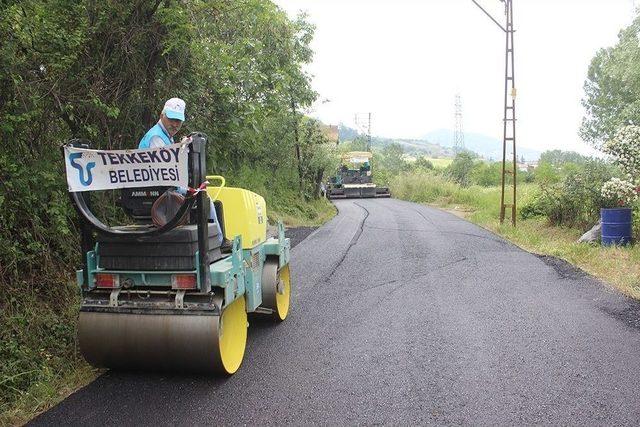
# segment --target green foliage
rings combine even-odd
[[[381,167],[387,170],[391,175],[396,175],[402,171],[407,169],[408,166],[407,163],[403,157],[404,151],[401,145],[396,143],[394,143],[384,147],[381,153],[381,159],[380,163]]]
[[[295,170],[285,170],[280,174],[273,177],[269,171],[260,168],[256,169],[245,165],[231,175],[227,176],[227,180],[237,187],[246,188],[263,195],[267,204],[267,215],[270,222],[274,223],[279,220],[285,221],[289,225],[318,225],[329,219],[335,212],[333,206],[324,198],[307,201],[301,198],[296,185],[297,179],[297,174]]]
[[[568,163],[581,164],[588,162],[591,159],[576,152],[570,151],[557,150],[549,150],[542,153],[539,160],[539,163],[544,163],[549,164],[553,166],[559,167],[564,165]]]
[[[470,173],[470,178],[471,182],[484,187],[496,186],[501,184],[501,176],[502,166],[501,162],[494,162],[490,163],[479,161],[474,166]]]
[[[340,152],[359,151],[367,151],[367,140],[365,136],[359,135],[352,140],[346,141],[340,145]]]
[[[599,50],[590,64],[587,80],[584,85],[585,95],[583,102],[586,112],[580,131],[583,138],[596,146],[612,138],[619,127],[624,125],[640,123],[640,15],[633,22],[619,33],[618,42],[615,46]]]
[[[300,148],[299,169],[299,176],[302,182],[302,190],[307,200],[320,197],[320,186],[325,176],[325,172],[333,172],[338,166],[339,160],[336,145],[325,136],[318,121],[304,117],[299,124],[298,136],[298,144]]]
[[[521,216],[525,218],[541,215],[545,215],[551,225],[564,225],[582,228],[590,227],[598,220],[600,208],[603,204],[601,193],[602,184],[612,177],[615,171],[610,165],[598,160],[590,160],[579,168],[571,171],[560,181],[555,174],[548,180],[539,182],[541,191],[533,200],[522,207]]]
[[[474,166],[474,161],[475,157],[472,153],[465,151],[457,154],[453,161],[445,171],[446,175],[452,179],[455,182],[464,187],[471,185],[471,173]]]
[[[416,159],[412,166],[413,166],[413,168],[417,170],[421,170],[425,171],[434,169],[434,165],[432,161],[428,160],[425,156],[420,156],[416,158]]]
[[[182,133],[198,130],[209,135],[209,171],[227,176],[230,184],[243,185],[266,196],[273,214],[311,223],[327,216],[330,208],[325,201],[313,201],[323,170],[333,168],[334,156],[316,121],[308,120],[303,113],[317,97],[303,68],[311,61],[313,28],[303,15],[293,20],[269,0],[244,0],[126,1],[80,2],[68,0],[25,0],[2,2],[0,14],[0,112],[0,138],[6,145],[0,156],[0,361],[0,413],[38,385],[75,370],[80,362],[73,344],[77,299],[75,288],[68,285],[80,260],[77,226],[67,194],[59,146],[72,137],[91,139],[94,148],[115,149],[136,147],[143,134],[157,119],[164,101],[176,95],[187,101],[187,119]]]
[[[560,172],[560,168],[553,165],[553,164],[546,162],[540,162],[538,166],[534,172],[534,180],[542,185],[550,185],[555,184],[561,181],[562,177]]]

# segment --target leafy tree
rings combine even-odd
[[[489,162],[479,161],[474,166],[471,172],[471,181],[475,184],[488,187],[500,185],[501,182],[502,162]]]
[[[471,184],[471,173],[474,166],[474,161],[475,157],[471,152],[464,151],[457,154],[452,163],[446,168],[445,173],[454,181],[462,186],[467,186]]]
[[[400,144],[396,143],[392,143],[384,147],[381,153],[382,155],[382,167],[389,171],[392,175],[396,175],[407,168],[407,163],[403,157],[404,153],[404,149]]]
[[[423,156],[418,156],[413,164],[413,168],[420,170],[433,170],[434,166],[432,162],[425,157]]]
[[[313,124],[303,114],[316,98],[304,66],[312,60],[311,41],[314,29],[303,14],[293,20],[269,0],[173,0],[80,2],[72,0],[12,0],[0,2],[0,102],[0,139],[11,145],[0,151],[0,358],[4,363],[0,368],[0,408],[24,394],[32,384],[42,383],[68,369],[69,361],[76,360],[73,342],[76,296],[75,288],[69,285],[71,274],[79,259],[75,214],[69,204],[59,146],[71,137],[89,138],[95,148],[116,149],[135,147],[143,134],[157,119],[164,100],[177,95],[187,101],[187,120],[182,132],[203,131],[209,136],[209,170],[229,176],[229,181],[259,191],[268,198],[290,191],[290,182],[299,176],[301,193],[312,198],[319,176],[331,156]],[[304,205],[304,199],[296,194],[287,205]]]
[[[588,72],[588,76],[584,85],[585,95],[582,102],[586,110],[586,114],[583,120],[580,133],[583,138],[597,147],[614,136],[616,130],[623,125],[640,124],[640,46],[639,42],[640,26],[640,14],[630,25],[619,33],[618,42],[615,46],[599,50],[592,60]]]
[[[588,162],[590,158],[573,151],[566,151],[555,149],[557,150],[549,150],[542,153],[540,157],[539,163],[547,163],[554,166],[561,166],[567,163],[584,164]]]
[[[325,172],[333,172],[338,166],[338,159],[336,147],[332,140],[331,142],[320,128],[320,123],[316,120],[308,118],[304,118],[300,125],[301,165],[304,181],[308,183],[305,189],[305,194],[308,198],[315,197],[319,197],[321,184],[325,176]]]

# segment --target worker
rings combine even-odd
[[[143,136],[139,143],[138,149],[157,148],[174,143],[174,137],[180,129],[185,119],[185,112],[186,106],[185,101],[179,98],[171,98],[165,103],[158,122]],[[210,215],[209,222],[216,224],[219,240],[221,244],[221,250],[225,251],[230,249],[231,243],[228,239],[224,238],[217,216],[213,202],[210,200]],[[186,188],[179,187],[175,190],[183,196],[188,192]]]

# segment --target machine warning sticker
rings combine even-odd
[[[257,201],[256,204],[257,218],[258,224],[263,224],[264,222],[263,210],[261,204],[260,205]]]

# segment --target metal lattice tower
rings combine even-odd
[[[512,226],[516,226],[517,174],[516,127],[516,92],[515,81],[514,48],[513,0],[500,0],[504,5],[506,20],[506,26],[502,25],[475,0],[471,0],[505,33],[506,40],[505,57],[505,74],[503,136],[503,156],[502,163],[500,223],[504,223],[507,210],[510,210]]]
[[[454,152],[457,154],[465,150],[464,133],[463,126],[462,103],[460,94],[456,94],[455,99],[455,118],[454,139],[453,144],[454,148]]]
[[[371,152],[371,127],[372,121],[371,119],[372,113],[368,113],[360,114],[356,113],[354,120],[356,125],[362,132],[366,134],[367,146],[367,151]]]

